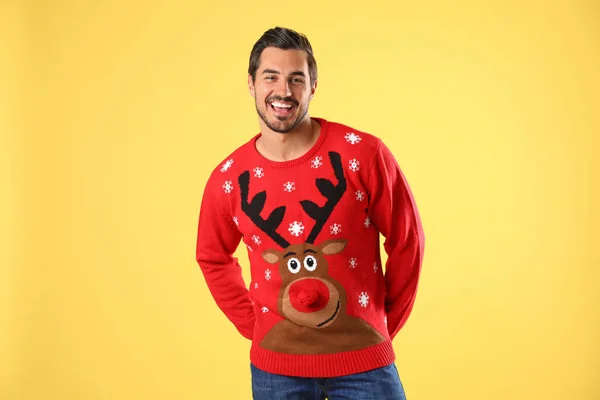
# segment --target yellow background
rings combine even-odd
[[[381,136],[397,156],[417,199],[426,234],[425,262],[416,305],[408,324],[395,341],[397,363],[409,400],[600,399],[598,207],[600,108],[600,4],[596,1],[518,1],[250,2],[7,1],[0,4],[0,177],[3,192],[0,203],[0,399],[12,400],[250,399],[248,341],[240,336],[213,303],[194,258],[197,215],[203,186],[211,169],[230,151],[258,131],[253,101],[246,89],[247,60],[251,46],[264,30],[276,25],[289,26],[309,35],[319,64],[320,80],[310,114],[345,123]],[[239,250],[245,277],[249,277],[244,248]]]

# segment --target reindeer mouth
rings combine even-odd
[[[321,327],[334,319],[338,313],[340,308],[340,300],[338,299],[337,303],[336,308],[332,316],[331,316],[326,320],[317,325],[317,327]]]

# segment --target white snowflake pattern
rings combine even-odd
[[[252,237],[252,241],[253,240],[255,244],[260,245],[262,243],[260,237],[257,235],[253,235]]]
[[[362,140],[359,135],[356,134],[352,132],[348,133],[345,136],[346,141],[352,144],[352,145],[356,144]]]
[[[234,223],[238,226],[239,226],[239,222],[237,217],[235,216],[232,218]]]
[[[350,268],[356,268],[357,264],[358,264],[357,259],[358,258],[353,257],[351,259],[350,257],[349,264]]]
[[[304,229],[302,222],[295,221],[291,223],[290,222],[288,230],[291,234],[295,236],[299,236],[303,233]]]
[[[367,217],[364,222],[364,224],[365,228],[369,228],[371,224],[371,220],[370,217]]]
[[[341,224],[340,224],[335,223],[330,226],[330,234],[334,235],[337,234],[341,233]]]
[[[358,190],[355,192],[355,196],[356,200],[361,201],[363,201],[365,197],[365,193],[360,190]]]
[[[263,168],[259,167],[257,167],[253,169],[254,175],[256,178],[260,178],[264,177],[264,172]]]
[[[233,191],[233,186],[232,181],[227,181],[223,184],[223,188],[226,194],[227,193],[231,193],[232,189]]]
[[[285,192],[291,192],[295,190],[296,189],[295,184],[295,182],[294,182],[289,181],[283,184]]]
[[[269,309],[266,307],[262,307],[262,309],[261,309],[263,313],[265,313],[269,312]]]
[[[270,280],[272,274],[270,269],[266,269],[265,272],[265,278],[266,280]]]
[[[359,304],[363,307],[367,307],[369,303],[369,297],[367,293],[365,292],[361,292],[358,300]]]
[[[351,171],[355,172],[359,171],[360,167],[360,162],[356,159],[355,158],[349,161],[349,167]]]
[[[259,285],[257,282],[255,283],[254,284],[254,289],[258,289]]]
[[[374,262],[373,267],[373,269],[375,273],[379,270],[379,266],[377,262]]]
[[[229,159],[223,164],[220,171],[223,173],[227,171],[232,165],[234,161],[233,159]]]
[[[322,160],[322,156],[316,156],[311,162],[311,168],[318,168],[323,165]]]

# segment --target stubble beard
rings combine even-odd
[[[295,120],[285,123],[285,122],[289,117],[277,117],[275,118],[283,124],[276,126],[269,121],[267,115],[267,111],[266,107],[271,106],[267,103],[264,110],[261,110],[258,105],[258,101],[255,101],[255,105],[257,113],[268,128],[275,132],[284,134],[292,131],[299,126],[306,116],[308,112],[308,107],[307,105],[303,107],[298,106],[298,114]]]

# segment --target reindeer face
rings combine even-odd
[[[342,251],[346,245],[346,240],[329,240],[317,245],[313,244],[322,228],[347,189],[347,185],[339,153],[329,152],[329,157],[337,182],[336,184],[326,178],[317,178],[315,182],[317,189],[328,200],[321,206],[308,199],[299,201],[302,208],[315,223],[304,243],[291,244],[276,231],[282,222],[286,211],[286,206],[282,205],[271,211],[265,219],[261,214],[266,202],[266,191],[261,191],[250,198],[250,171],[244,171],[238,178],[241,194],[241,207],[245,214],[253,221],[255,225],[273,239],[283,250],[268,250],[262,253],[264,260],[272,264],[278,264],[282,283],[278,304],[279,312],[294,323],[307,327],[320,328],[330,325],[345,308],[345,293],[343,287],[328,276],[328,266],[325,256],[336,254]]]
[[[263,258],[268,262],[274,264],[278,263],[282,284],[279,300],[279,311],[282,315],[298,325],[316,328],[321,328],[330,325],[339,314],[344,296],[341,295],[343,288],[328,276],[328,266],[325,256],[341,252],[346,245],[347,240],[327,240],[317,247],[306,243],[291,245],[282,251],[270,250],[263,252]]]

